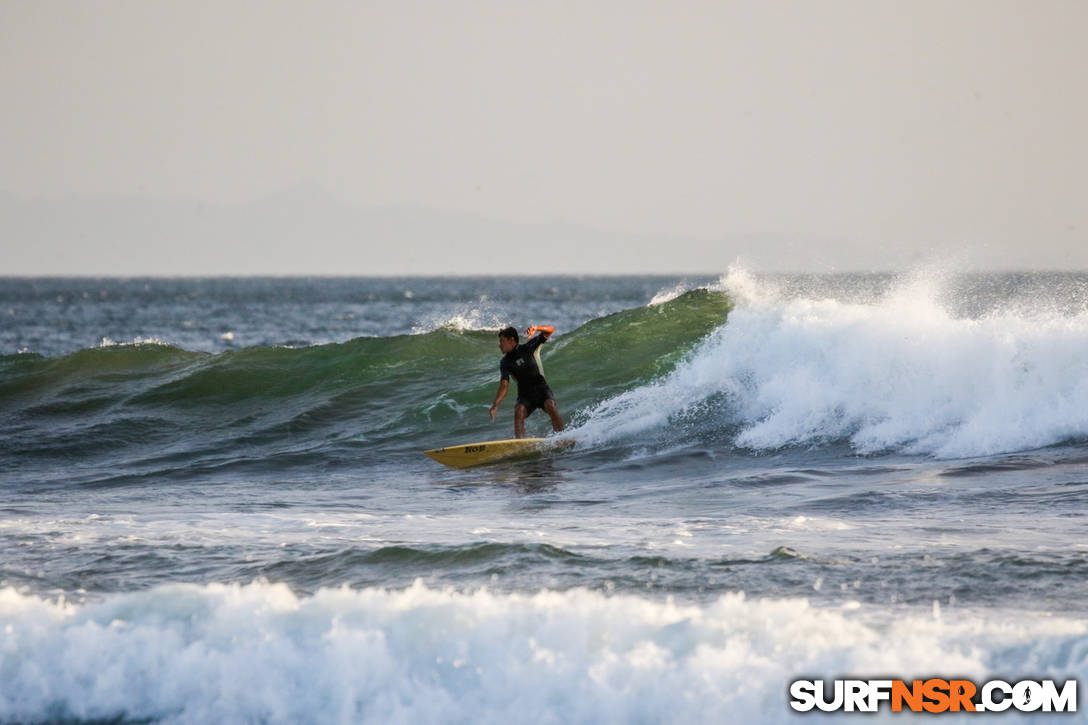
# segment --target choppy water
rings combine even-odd
[[[786,683],[802,675],[1081,677],[1088,668],[1088,274],[763,277],[736,270],[722,278],[0,280],[0,721],[313,722],[774,722],[788,720]],[[571,453],[465,471],[446,469],[419,454],[424,448],[511,435],[511,401],[492,425],[487,413],[498,379],[496,328],[555,323],[544,366],[577,445]],[[530,417],[530,433],[545,435],[548,420]]]

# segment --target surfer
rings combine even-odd
[[[540,359],[540,347],[554,332],[554,326],[530,326],[525,333],[529,339],[523,344],[519,344],[519,335],[515,328],[509,326],[498,333],[499,347],[503,355],[500,364],[501,378],[494,402],[490,409],[492,421],[499,405],[507,393],[511,374],[518,383],[518,395],[515,407],[515,438],[525,438],[525,418],[538,408],[542,408],[550,417],[554,432],[562,431],[564,427],[554,396],[543,375]]]

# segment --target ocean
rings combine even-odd
[[[770,723],[804,721],[790,706],[789,683],[799,678],[1088,679],[1088,273],[973,274],[930,269],[895,275],[763,275],[737,268],[721,276],[409,278],[0,279],[0,723]],[[541,357],[575,448],[554,455],[466,470],[448,469],[420,454],[423,449],[513,436],[513,394],[492,423],[487,413],[499,380],[498,328],[556,325]],[[1008,722],[1083,721],[1083,714],[1006,713]],[[551,434],[540,411],[528,419],[529,435]],[[872,721],[872,717],[840,712],[817,721]],[[884,709],[877,721],[916,720]]]

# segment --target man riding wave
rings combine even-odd
[[[554,332],[554,326],[530,326],[525,333],[528,339],[524,344],[519,344],[519,335],[515,328],[509,326],[498,333],[500,351],[504,354],[500,362],[500,381],[494,402],[490,409],[490,415],[493,420],[499,405],[507,393],[511,375],[517,381],[518,387],[514,429],[516,438],[525,438],[525,418],[538,408],[542,408],[549,416],[555,432],[563,431],[564,427],[554,396],[543,375],[542,365],[539,358],[540,348]]]

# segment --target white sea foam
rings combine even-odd
[[[978,456],[1033,449],[1088,435],[1088,314],[1063,315],[1047,310],[1017,310],[970,320],[954,316],[939,304],[940,286],[926,277],[909,280],[875,303],[864,304],[802,297],[787,299],[742,271],[734,271],[719,284],[739,303],[726,322],[668,377],[601,403],[576,435],[590,442],[662,429],[690,416],[725,415],[742,428],[734,443],[758,450],[846,439],[861,453],[896,450],[945,458]]]
[[[0,589],[0,720],[30,721],[59,716],[152,718],[165,723],[246,722],[284,723],[429,722],[761,722],[794,721],[786,702],[787,682],[799,676],[873,675],[1044,676],[1060,679],[1088,677],[1088,624],[1080,620],[1008,613],[922,608],[877,613],[855,602],[836,610],[818,609],[801,600],[749,600],[737,593],[700,606],[628,596],[609,596],[582,590],[529,594],[459,593],[416,585],[401,591],[335,589],[300,598],[283,585],[256,583],[247,586],[171,585],[76,606]]]
[[[113,347],[124,347],[146,345],[151,345],[170,346],[171,343],[163,339],[156,337],[146,337],[138,336],[128,342],[122,342],[116,341],[108,337],[102,337],[98,347],[102,348]]]
[[[656,293],[647,306],[657,306],[673,300],[692,289],[687,283],[681,282],[673,286],[661,289],[658,293]]]
[[[483,330],[499,330],[509,324],[491,304],[484,297],[478,304],[465,306],[459,308],[450,314],[435,316],[413,326],[411,334],[423,334],[441,329],[452,329],[458,331]]]

